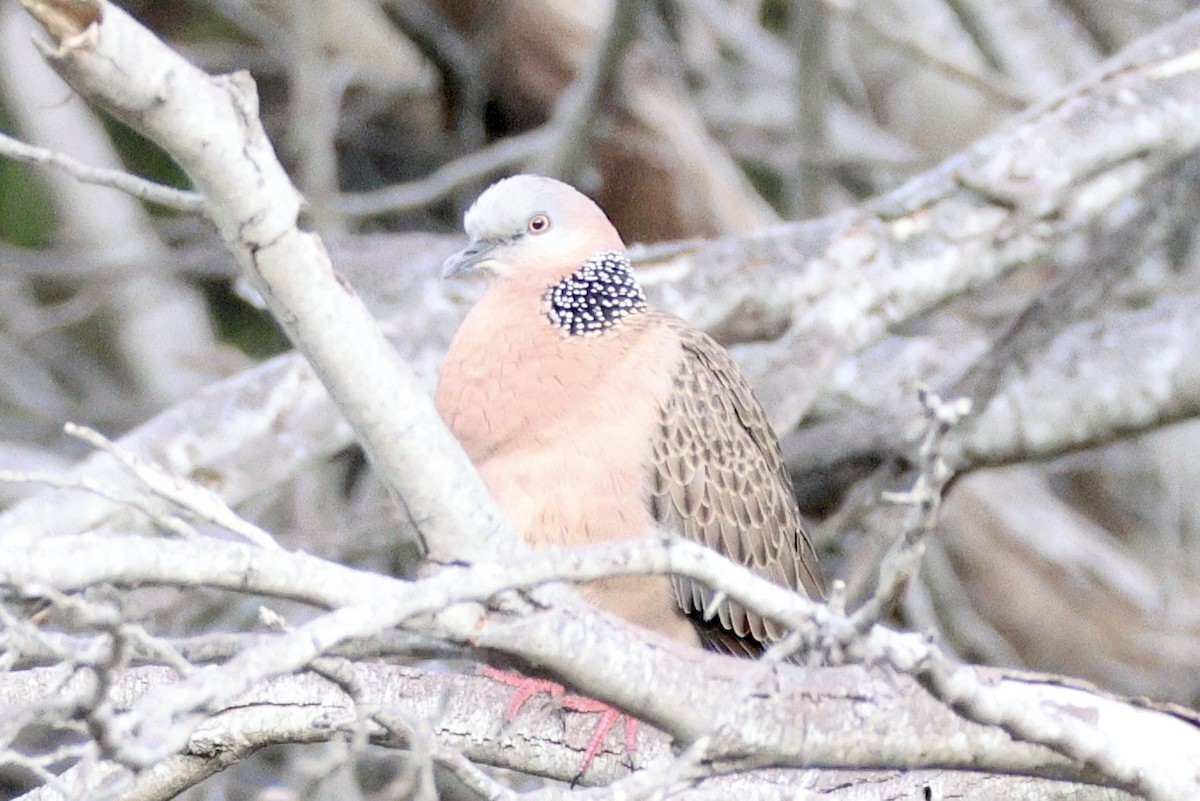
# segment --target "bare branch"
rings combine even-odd
[[[192,213],[204,212],[204,202],[200,193],[164,186],[122,171],[103,168],[89,167],[69,157],[44,148],[27,145],[0,132],[0,154],[17,162],[52,166],[65,172],[83,183],[111,187],[144,201],[176,210]]]
[[[944,401],[925,387],[918,392],[926,417],[926,432],[918,453],[918,472],[912,488],[907,493],[890,493],[885,498],[891,502],[902,503],[911,507],[903,532],[892,545],[880,565],[880,576],[874,592],[850,619],[855,631],[864,633],[879,623],[896,602],[908,581],[917,573],[925,548],[925,541],[936,529],[943,494],[953,474],[943,457],[943,443],[950,432],[971,409],[970,400],[962,398],[952,401]]]
[[[831,89],[829,58],[829,11],[824,0],[807,0],[792,4],[788,12],[789,32],[797,54],[797,130],[799,134],[798,159],[790,179],[789,211],[794,218],[817,217],[824,209],[824,194],[828,173],[816,160],[825,154],[828,95]]]
[[[842,0],[821,0],[836,9],[847,12],[852,19],[884,42],[918,61],[932,65],[936,69],[968,86],[975,88],[1010,107],[1017,109],[1023,108],[1033,99],[1005,75],[985,71],[961,61],[952,60],[933,50],[917,39],[904,35],[880,23],[857,2]]]
[[[530,715],[505,728],[502,721],[507,689],[481,677],[432,673],[393,665],[359,664],[350,667],[361,690],[357,704],[337,686],[311,673],[280,678],[259,686],[228,709],[219,709],[190,740],[186,754],[140,774],[139,781],[162,781],[163,766],[185,767],[176,760],[210,760],[209,774],[245,757],[248,750],[276,742],[319,742],[358,726],[361,709],[396,710],[407,717],[431,721],[439,741],[479,763],[528,768],[514,744],[536,741],[544,771],[569,780],[593,722],[588,715],[567,715],[565,733],[561,721]],[[803,684],[813,700],[805,704],[811,728],[832,739],[810,744],[807,757],[812,767],[827,767],[826,756],[838,763],[868,761],[862,740],[875,738],[875,722],[887,732],[884,745],[895,760],[914,758],[918,743],[931,750],[921,759],[925,763],[964,759],[963,749],[1003,746],[1003,736],[986,742],[975,739],[986,727],[967,726],[933,700],[916,683],[878,671],[859,668],[825,668],[812,670]],[[983,674],[994,689],[1016,695],[1026,704],[1085,702],[1080,711],[1096,709],[1094,699],[1078,689],[1046,684],[1040,688],[991,669]],[[163,668],[135,668],[118,677],[113,689],[122,707],[138,703],[149,689],[166,687],[173,677]],[[0,705],[16,699],[35,700],[46,690],[39,671],[0,675]],[[1188,725],[1172,717],[1142,710],[1126,721],[1143,727],[1143,736],[1195,738]],[[636,764],[652,773],[675,762],[665,738],[649,730],[642,736]],[[797,776],[789,771],[760,771],[746,775],[747,784],[720,782],[711,788],[768,788],[774,783],[795,793]],[[588,781],[613,781],[627,773],[620,750],[603,751]],[[826,787],[871,780],[836,770],[821,779],[810,769],[807,781]],[[745,764],[712,762],[700,767],[689,781],[747,768]],[[798,702],[800,688],[786,677],[771,702],[782,706]],[[396,745],[393,736],[374,726],[370,734],[375,742]],[[645,774],[637,774],[611,790],[632,791]],[[83,681],[78,679],[59,695],[69,698],[79,692]],[[1001,790],[1011,778],[989,784],[994,793]],[[879,687],[878,694],[864,695],[863,686]],[[913,715],[895,715],[897,709],[912,709]],[[778,713],[795,716],[795,705]],[[1102,714],[1112,714],[1112,707],[1101,704]],[[920,774],[910,778],[919,788]],[[955,782],[949,774],[938,782]]]
[[[1096,72],[1089,81],[1029,110],[1017,123],[998,130],[937,168],[873,202],[820,220],[776,226],[751,238],[731,238],[708,243],[644,273],[652,284],[656,272],[669,277],[671,289],[660,292],[665,305],[731,343],[782,335],[769,345],[733,349],[746,365],[777,430],[789,432],[804,415],[837,366],[861,349],[879,341],[889,329],[1079,240],[1083,231],[1112,227],[1111,210],[1119,200],[1124,210],[1150,202],[1146,189],[1174,172],[1180,161],[1200,147],[1200,73],[1190,67],[1200,16],[1192,14],[1137,44]],[[1121,104],[1120,97],[1155,98],[1134,108]],[[1105,114],[1102,109],[1122,107],[1122,115]],[[747,317],[758,325],[746,332]]]
[[[75,490],[88,493],[117,505],[133,509],[145,515],[148,520],[177,536],[186,537],[198,536],[195,528],[185,521],[158,508],[139,490],[95,480],[85,475],[66,475],[55,473],[6,470],[0,468],[0,482],[39,484],[62,490]]]
[[[578,173],[589,140],[588,129],[599,107],[602,94],[619,68],[624,54],[638,32],[638,16],[644,10],[643,4],[634,0],[615,0],[607,26],[595,44],[595,53],[573,82],[560,96],[548,128],[553,132],[552,147],[541,155],[534,166],[535,172],[569,180]]]
[[[305,464],[325,457],[349,443],[351,434],[309,366],[299,356],[289,353],[209,387],[118,440],[123,450],[164,455],[171,474],[198,477],[218,489],[227,504],[233,505],[292,476]],[[46,536],[93,529],[106,524],[137,529],[140,524],[121,503],[79,497],[77,493],[47,492],[33,497],[0,513],[0,545],[11,547]],[[131,496],[138,483],[111,454],[97,452],[82,462],[69,478],[123,488],[122,501]],[[156,514],[165,515],[171,508],[170,504],[146,496]]]
[[[170,475],[160,467],[123,448],[91,428],[68,423],[65,427],[66,434],[82,439],[96,448],[111,454],[140,480],[156,495],[206,520],[240,536],[248,542],[261,547],[278,548],[278,544],[270,534],[237,515],[217,494],[195,483]]]
[[[463,451],[356,294],[337,276],[319,239],[298,229],[299,196],[276,158],[257,116],[257,98],[252,79],[245,73],[211,78],[187,62],[117,7],[105,5],[102,19],[42,47],[47,60],[79,91],[160,145],[180,163],[209,202],[212,221],[291,339],[307,357],[359,437],[386,484],[393,488],[421,529],[436,559],[462,558],[480,548],[493,552],[519,547]],[[487,532],[479,541],[456,536],[462,530]]]
[[[881,660],[918,674],[979,669],[954,667],[919,635],[893,633],[879,627],[859,638],[850,622],[698,546],[682,541],[646,541],[568,551],[541,551],[510,562],[447,568],[415,583],[362,573],[301,554],[265,551],[231,542],[148,541],[138,549],[114,547],[114,538],[86,536],[52,538],[0,558],[0,584],[16,587],[55,586],[69,591],[119,575],[126,581],[215,586],[293,597],[335,610],[226,662],[149,693],[119,719],[124,758],[150,762],[185,746],[202,717],[187,721],[186,710],[227,704],[262,680],[298,668],[347,637],[384,629],[420,614],[447,609],[460,602],[488,598],[506,588],[565,578],[580,580],[639,572],[668,572],[688,576],[725,591],[749,608],[799,628],[817,626],[848,646],[846,653],[872,664]],[[929,761],[928,738],[907,742],[898,728],[900,708],[889,709],[886,742],[867,744],[859,722],[844,728],[858,742],[851,750],[835,738],[814,742],[806,721],[795,718],[795,704],[819,687],[812,673],[777,664],[767,673],[768,692],[761,683],[751,694],[738,693],[746,677],[738,660],[710,655],[641,632],[596,611],[556,598],[554,605],[524,616],[442,617],[438,623],[455,637],[535,662],[587,692],[630,709],[688,742],[706,734],[717,721],[704,697],[745,698],[737,720],[722,719],[721,735],[709,755],[742,754],[750,746],[761,764],[880,768],[888,764],[971,767],[1038,775],[1088,777],[1069,762],[1049,762],[985,726],[978,729],[979,743],[964,761]],[[968,697],[994,711],[1024,737],[1064,748],[1074,756],[1087,730],[1061,722],[1060,715],[1077,722],[1080,708],[1096,709],[1095,725],[1116,751],[1100,760],[1122,783],[1128,782],[1133,764],[1160,797],[1178,797],[1195,778],[1188,738],[1200,737],[1190,725],[1150,710],[1138,710],[1087,691],[1026,677],[1004,682],[1004,693],[959,678],[948,701]],[[1106,715],[1133,715],[1155,730],[1177,725],[1182,728],[1147,750],[1144,732],[1109,727]],[[1061,691],[1067,695],[1055,707],[1032,698]],[[664,677],[633,686],[623,678],[630,675]]]
[[[440,166],[428,177],[407,183],[366,192],[341,195],[336,207],[344,214],[359,216],[369,216],[416,210],[430,206],[466,185],[513,167],[528,163],[550,143],[551,132],[543,127],[527,133],[502,139],[477,151]]]
[[[1007,368],[1004,384],[991,403],[947,442],[946,457],[958,470],[1052,456],[1200,414],[1200,391],[1194,378],[1198,366],[1190,321],[1200,312],[1200,295],[1166,296],[1144,308],[1114,312],[1070,326],[1029,363],[1017,362]],[[1102,346],[1119,337],[1121,348]]]

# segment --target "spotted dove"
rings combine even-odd
[[[778,445],[747,382],[724,349],[704,333],[649,305],[631,268],[620,236],[600,208],[575,189],[549,178],[521,174],[492,185],[464,216],[469,245],[446,261],[444,277],[479,271],[490,277],[488,289],[463,321],[443,365],[436,396],[437,407],[468,453],[508,521],[533,547],[650,537],[656,527],[705,544],[782,585],[819,597],[823,592],[814,553],[803,528]],[[655,576],[601,579],[580,588],[589,601],[632,622],[684,641],[738,654],[755,654],[781,634],[774,624],[688,580]]]

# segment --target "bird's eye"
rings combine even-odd
[[[537,214],[530,219],[527,226],[529,232],[533,234],[540,234],[549,230],[550,226],[550,221],[548,216],[544,214]]]

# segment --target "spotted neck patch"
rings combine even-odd
[[[609,251],[598,253],[590,258],[576,271],[548,289],[545,298],[549,307],[547,315],[551,322],[571,336],[594,336],[608,331],[626,317],[646,311],[648,307],[645,295],[633,274],[629,261],[622,252]]]

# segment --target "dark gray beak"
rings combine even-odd
[[[443,279],[459,276],[469,271],[482,262],[487,261],[495,247],[495,243],[477,240],[471,242],[463,249],[447,258],[443,264],[441,275]]]

